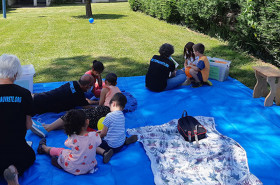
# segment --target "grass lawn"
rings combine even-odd
[[[148,67],[149,60],[154,54],[158,54],[158,50],[160,45],[167,42],[173,44],[175,47],[174,59],[183,65],[183,47],[187,42],[202,43],[206,46],[206,55],[226,59],[232,61],[230,71],[230,76],[237,79],[252,89],[255,82],[254,72],[251,66],[258,65],[262,63],[253,58],[242,53],[234,51],[228,47],[226,43],[210,37],[191,31],[185,27],[169,24],[151,17],[139,12],[133,12],[129,7],[128,2],[122,3],[98,3],[92,4],[94,23],[90,24],[85,16],[85,9],[84,5],[61,6],[34,8],[19,8],[10,10],[7,15],[7,19],[0,18],[0,54],[7,53],[17,55],[23,64],[33,64],[37,74],[33,82],[44,82],[76,80],[86,71],[90,69],[91,61],[95,59],[102,61],[106,68],[102,76],[104,77],[109,72],[114,72],[119,76],[132,76],[145,75]]]

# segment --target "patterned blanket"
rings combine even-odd
[[[133,135],[138,135],[139,140],[143,145],[146,152],[151,161],[151,166],[154,176],[155,184],[160,185],[171,184],[182,185],[188,184],[193,185],[195,184],[200,185],[204,184],[213,185],[229,184],[228,185],[249,185],[263,184],[257,177],[250,173],[245,150],[234,140],[219,133],[215,128],[214,118],[198,116],[199,117],[195,117],[207,130],[207,137],[199,141],[200,147],[196,147],[195,142],[191,143],[185,141],[183,137],[177,132],[177,124],[178,120],[173,120],[162,125],[141,127],[140,128],[128,129],[128,134]]]

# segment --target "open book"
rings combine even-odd
[[[170,58],[173,62],[175,64],[175,68],[176,68],[180,65],[171,57]]]

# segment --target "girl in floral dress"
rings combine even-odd
[[[65,116],[65,121],[64,128],[65,132],[69,137],[65,142],[65,146],[71,148],[71,149],[58,148],[52,147],[46,145],[46,140],[44,137],[40,142],[37,151],[40,154],[49,154],[52,158],[52,164],[57,167],[61,168],[70,173],[76,175],[84,174],[89,173],[93,173],[97,165],[96,156],[96,149],[101,143],[100,135],[95,132],[88,132],[87,128],[89,124],[89,120],[86,118],[86,114],[81,110],[70,110]]]

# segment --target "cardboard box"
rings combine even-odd
[[[225,81],[228,77],[229,74],[229,70],[231,62],[223,59],[217,58],[207,57],[209,61],[210,65],[210,69],[209,78],[214,79],[220,81]]]
[[[29,90],[32,94],[33,92],[33,77],[35,73],[35,70],[33,65],[31,64],[27,65],[22,65],[22,74],[19,79],[17,79],[14,83]]]

